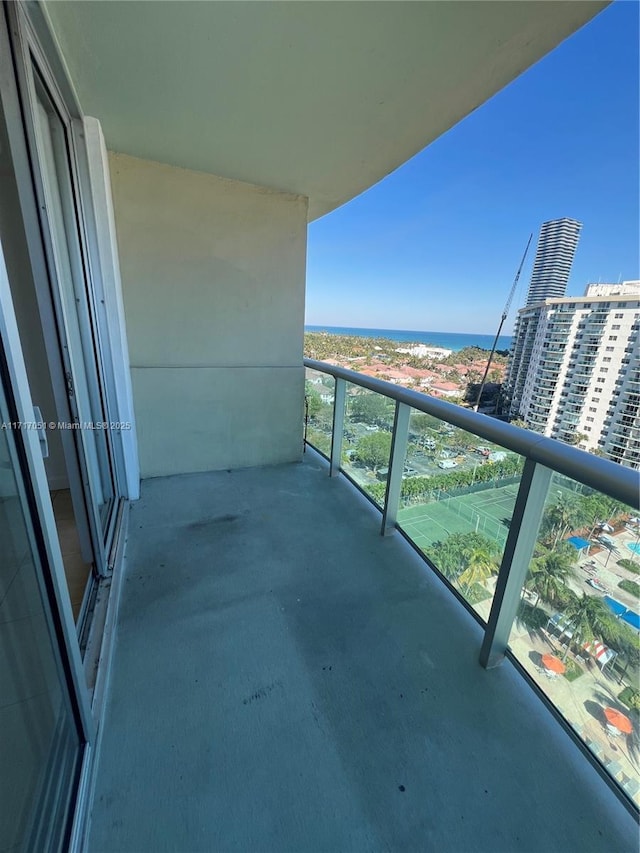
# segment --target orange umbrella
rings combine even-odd
[[[542,662],[546,669],[550,670],[559,674],[565,673],[566,668],[564,664],[561,660],[554,656],[549,654],[546,654],[541,657]]]
[[[609,707],[604,710],[604,713],[608,723],[618,729],[622,732],[627,734],[631,733],[633,727],[630,719],[622,713],[614,708]]]

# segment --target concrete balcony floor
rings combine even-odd
[[[481,630],[400,536],[379,537],[379,514],[342,478],[329,480],[325,463],[310,451],[302,464],[145,480],[140,501],[133,506],[114,661],[106,707],[88,845],[89,851],[395,851],[563,851],[621,851],[637,849],[637,826],[509,662],[490,672],[478,666]]]

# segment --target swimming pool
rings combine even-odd
[[[627,544],[627,546],[632,552],[636,554],[640,554],[640,543],[636,542],[636,543]]]

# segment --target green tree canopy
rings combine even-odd
[[[575,554],[571,546],[560,543],[556,549],[550,549],[541,547],[537,556],[533,558],[526,583],[526,587],[538,596],[534,610],[538,607],[540,599],[552,604],[558,604],[566,598],[567,582],[575,576],[573,565]]]
[[[541,526],[541,539],[545,544],[555,548],[569,531],[581,527],[586,521],[586,517],[583,504],[577,496],[564,495],[560,500],[545,509]]]
[[[499,548],[495,542],[482,534],[471,531],[467,533],[457,533],[435,543],[426,553],[441,573],[450,581],[457,581],[464,586],[472,586],[475,582],[485,580],[492,574],[496,573],[498,569]],[[466,579],[462,580],[464,573],[468,573]]]
[[[414,411],[411,416],[410,427],[411,431],[418,434],[423,434],[432,430],[439,431],[442,425],[441,421],[434,417],[425,413]]]
[[[580,597],[575,597],[565,606],[564,613],[573,626],[573,632],[572,641],[577,648],[582,648],[584,644],[607,635],[615,635],[617,631],[616,620],[603,599],[583,593]],[[569,644],[564,656],[566,658]]]
[[[305,396],[307,404],[308,412],[310,418],[315,417],[323,406],[323,402],[319,393],[311,383],[307,380],[305,383]]]
[[[494,543],[487,539],[485,543],[466,548],[463,555],[467,566],[458,578],[458,584],[467,591],[477,583],[482,583],[498,572],[499,567],[498,560],[498,552]]]
[[[372,393],[365,393],[352,396],[349,399],[348,411],[350,416],[355,420],[370,424],[379,423],[390,420],[393,409],[393,402],[378,394]]]
[[[355,458],[375,471],[380,467],[388,465],[390,456],[391,444],[391,434],[383,431],[378,431],[364,436],[358,440],[355,450]]]

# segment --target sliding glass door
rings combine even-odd
[[[46,552],[27,469],[25,450],[18,412],[13,400],[4,342],[0,340],[0,576],[0,788],[0,850],[60,850],[65,848],[69,832],[82,756],[83,741],[80,724],[72,699],[73,692],[61,642],[61,626],[53,606]],[[0,277],[3,271],[0,250]]]
[[[96,511],[104,542],[108,533],[114,505],[115,487],[109,431],[103,427],[108,421],[102,390],[99,351],[93,326],[87,281],[88,273],[84,259],[79,231],[80,220],[70,166],[72,158],[64,122],[36,69],[33,67],[35,140],[47,234],[50,268],[54,282],[54,301],[62,344],[69,401],[85,465],[86,479],[92,504]]]

